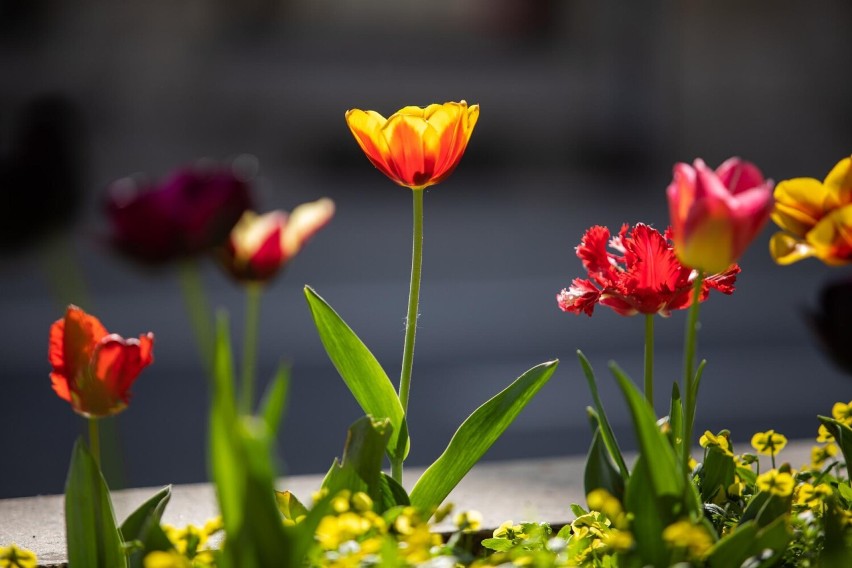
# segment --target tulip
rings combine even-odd
[[[189,167],[181,169],[159,184],[139,183],[130,178],[119,180],[110,187],[107,208],[113,228],[112,244],[121,252],[144,263],[161,264],[175,259],[189,257],[207,251],[220,244],[245,210],[250,207],[249,183],[231,167],[216,166],[212,167]]]
[[[246,210],[232,230],[226,244],[220,252],[220,259],[227,270],[237,279],[246,282],[263,282],[271,279],[296,256],[309,239],[329,222],[333,215],[335,208],[332,200],[324,198],[317,201],[300,205],[289,215],[283,211],[273,211],[262,215]]]
[[[70,403],[74,411],[87,418],[97,418],[115,415],[126,408],[131,394],[129,390],[141,371],[153,361],[153,333],[142,334],[136,339],[124,339],[118,335],[109,333],[97,318],[88,314],[76,306],[69,305],[63,319],[57,320],[50,328],[49,359],[54,371],[50,375],[53,389],[59,397]]]
[[[443,181],[452,173],[464,153],[479,115],[479,105],[468,107],[465,101],[430,105],[424,108],[413,106],[404,107],[386,119],[377,112],[353,109],[346,112],[346,121],[356,140],[373,165],[397,184],[415,190],[420,190]]]
[[[683,163],[674,166],[674,178],[667,190],[675,251],[679,260],[685,265],[709,273],[722,272],[737,261],[768,220],[772,207],[772,194],[773,182],[765,179],[757,166],[737,158],[730,158],[714,171],[708,168],[702,160],[696,159],[693,166]]]
[[[784,231],[774,234],[770,242],[770,251],[777,264],[787,265],[814,255],[828,265],[842,265],[852,262],[852,158],[847,157],[838,162],[822,182],[812,178],[796,178],[780,182],[775,190],[775,207],[772,213],[772,219]]]

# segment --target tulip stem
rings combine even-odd
[[[100,440],[98,419],[93,417],[88,418],[89,432],[89,448],[99,471],[101,468],[101,463]]]
[[[196,340],[197,347],[199,351],[205,371],[208,377],[212,377],[213,353],[214,338],[212,333],[214,328],[210,313],[209,305],[207,301],[197,263],[193,260],[188,259],[179,264],[179,277],[182,291]]]
[[[262,283],[256,282],[251,282],[246,285],[246,311],[244,325],[244,338],[242,358],[242,394],[241,398],[242,410],[245,415],[251,413],[253,406],[255,370],[257,355],[257,349],[260,303],[262,292]]]
[[[423,211],[424,189],[416,189],[411,192],[413,196],[413,239],[410,289],[407,314],[405,324],[405,338],[401,373],[399,387],[399,399],[405,416],[407,411],[413,362],[422,267],[423,229]],[[392,462],[392,476],[397,482],[402,482],[402,459],[401,455]]]
[[[682,442],[683,454],[683,470],[688,473],[688,465],[690,457],[691,441],[696,406],[694,382],[695,378],[694,360],[696,351],[700,298],[704,277],[704,272],[698,269],[694,284],[692,298],[692,302],[689,309],[685,334],[684,377],[684,406],[683,429],[684,433]]]
[[[645,319],[645,342],[644,365],[644,389],[646,399],[652,408],[654,408],[653,380],[654,364],[654,314],[646,314]]]

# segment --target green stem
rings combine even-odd
[[[646,399],[652,408],[654,408],[653,381],[654,363],[654,314],[647,314],[645,317],[645,342],[644,365],[644,389]]]
[[[692,301],[688,314],[685,335],[684,380],[684,421],[683,428],[684,432],[683,439],[683,470],[688,473],[688,465],[690,456],[692,432],[696,405],[694,384],[695,372],[694,363],[697,340],[698,320],[700,301],[700,295],[704,278],[703,271],[699,270],[694,282]]]
[[[422,265],[423,231],[423,189],[412,190],[413,198],[413,231],[412,264],[408,307],[405,325],[405,338],[401,373],[398,393],[403,412],[407,414],[416,332]],[[392,465],[392,477],[400,483],[402,479],[402,457],[398,457]]]
[[[262,283],[253,282],[246,284],[246,310],[244,326],[244,338],[242,358],[242,387],[241,400],[242,410],[245,415],[251,413],[253,406],[255,370],[257,355],[257,342],[259,321],[260,303],[262,292]]]
[[[101,461],[100,442],[98,418],[91,417],[88,419],[89,427],[89,448],[92,455],[99,470],[101,469]]]
[[[207,375],[211,376],[213,361],[214,329],[209,307],[204,290],[197,263],[193,260],[188,259],[179,264],[179,275],[182,292],[195,336],[198,349]]]

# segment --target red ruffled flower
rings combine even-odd
[[[621,315],[630,316],[639,313],[669,316],[672,310],[688,308],[692,301],[692,286],[697,273],[681,264],[675,256],[669,229],[665,235],[647,225],[638,223],[628,235],[629,225],[623,225],[618,235],[610,239],[610,229],[596,225],[586,231],[576,251],[588,273],[589,279],[575,278],[570,287],[561,291],[557,296],[558,306],[564,311],[591,316],[596,304],[608,306]],[[705,277],[699,301],[705,301],[711,288],[731,295],[740,267],[733,265],[723,273]]]
[[[70,305],[67,309],[65,317],[55,322],[50,328],[49,360],[54,370],[51,374],[52,387],[58,396],[71,404],[75,412],[85,417],[104,417],[119,413],[127,406],[130,396],[129,389],[143,368],[152,363],[153,333],[141,334],[138,339],[125,339],[116,334],[110,334],[96,317],[89,315],[76,306]]]

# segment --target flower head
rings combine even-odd
[[[424,108],[413,106],[404,107],[386,119],[377,112],[353,109],[346,112],[346,121],[357,142],[375,167],[396,183],[402,186],[417,190],[439,183],[448,177],[456,167],[465,150],[479,115],[479,105],[469,107],[465,101],[430,105]]]
[[[751,445],[758,453],[772,456],[776,455],[787,445],[787,438],[771,429],[764,432],[755,433],[751,441]]]
[[[113,229],[111,241],[117,250],[143,263],[158,264],[204,252],[221,243],[245,210],[250,207],[249,186],[244,176],[237,173],[233,167],[214,166],[210,167],[193,166],[179,170],[160,183],[139,182],[129,177],[113,183],[110,188],[107,209]]]
[[[283,211],[274,211],[261,215],[247,210],[232,230],[225,246],[221,249],[219,257],[224,267],[238,280],[260,282],[267,281],[274,276],[293,259],[312,236],[327,224],[334,214],[334,204],[330,199],[325,198],[298,206],[289,215]]]
[[[680,264],[675,256],[667,232],[665,236],[649,226],[639,222],[628,235],[629,226],[625,224],[617,236],[611,239],[609,229],[602,226],[595,226],[586,231],[575,251],[588,273],[589,279],[576,278],[568,289],[563,289],[557,296],[559,307],[564,311],[591,316],[596,304],[606,305],[624,317],[639,313],[669,315],[672,310],[688,308],[692,300],[691,291],[696,272]],[[734,265],[721,274],[712,275],[704,279],[700,301],[707,300],[711,287],[725,294],[732,294],[739,267]],[[614,252],[607,251],[608,245]]]
[[[49,360],[54,369],[51,375],[52,386],[57,395],[71,404],[74,411],[86,417],[102,417],[117,414],[127,406],[131,394],[129,390],[141,370],[153,361],[153,333],[141,334],[138,339],[124,339],[118,335],[109,333],[97,318],[72,305],[68,307],[64,318],[55,322],[50,328]]]
[[[670,547],[678,549],[686,549],[692,558],[702,558],[713,545],[713,539],[705,527],[700,524],[694,524],[687,520],[680,520],[666,527],[663,531],[662,535],[663,539]]]
[[[765,180],[757,166],[737,158],[730,158],[713,171],[699,158],[692,165],[681,163],[675,164],[673,180],[667,190],[675,252],[682,264],[711,273],[722,272],[735,263],[768,220],[772,207],[772,180]]]
[[[33,552],[18,547],[14,544],[7,546],[0,546],[0,568],[36,568],[37,564],[37,557]]]
[[[770,242],[770,252],[777,263],[786,265],[814,255],[828,265],[840,265],[852,262],[852,158],[848,157],[838,162],[822,182],[812,178],[796,178],[780,182],[774,191],[775,205],[771,218],[784,231],[774,234]]]
[[[835,403],[832,408],[832,415],[834,419],[847,425],[848,426],[852,427],[852,400],[847,403],[839,402]]]
[[[756,477],[756,486],[758,490],[767,492],[780,497],[786,497],[792,494],[795,484],[794,477],[789,473],[780,471],[773,469]]]

